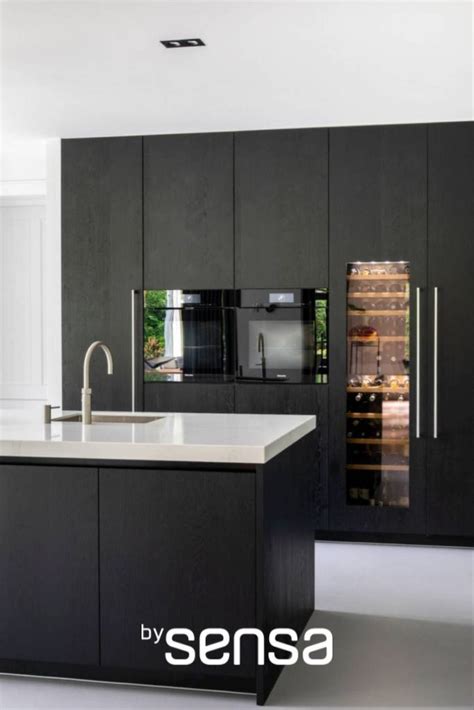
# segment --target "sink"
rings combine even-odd
[[[118,423],[145,424],[162,419],[164,417],[158,416],[135,415],[137,416],[122,414],[92,414],[92,423]],[[71,415],[66,415],[53,419],[52,423],[57,422],[61,422],[65,423],[70,422],[82,422],[82,414],[73,414]]]

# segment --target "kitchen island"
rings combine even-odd
[[[257,693],[257,703],[264,704],[282,667],[270,663],[266,652],[262,663],[258,663],[256,641],[251,632],[242,639],[241,663],[236,665],[232,642],[237,629],[260,629],[266,638],[273,627],[286,627],[301,632],[314,608],[314,483],[317,460],[314,416],[149,413],[129,414],[126,421],[110,421],[114,414],[98,413],[96,422],[88,426],[72,419],[43,424],[39,414],[3,411],[0,418],[0,672]],[[210,627],[228,631],[229,642],[230,660],[222,665],[212,665],[199,655],[199,634]],[[196,659],[177,666],[166,659],[166,633],[175,628],[189,630],[192,637],[175,639],[194,647]],[[177,660],[190,661],[185,652],[172,651]]]

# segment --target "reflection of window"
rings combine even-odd
[[[176,290],[170,290],[166,292],[166,303],[167,309],[165,317],[164,336],[164,352],[165,356],[174,357],[182,357],[183,353],[183,339],[181,313],[178,309],[182,307],[182,291]]]

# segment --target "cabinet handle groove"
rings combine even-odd
[[[135,371],[136,367],[136,333],[135,310],[135,297],[137,292],[134,288],[131,291],[131,412],[136,412],[136,395],[135,391],[136,387],[135,383],[136,373]]]
[[[421,435],[420,423],[421,401],[421,321],[420,323],[421,314],[420,304],[421,298],[421,290],[418,286],[416,289],[416,406],[416,438],[419,439]]]
[[[433,355],[433,438],[438,439],[438,289],[437,285],[434,289],[434,319],[433,340],[434,344]]]

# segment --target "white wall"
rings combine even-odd
[[[42,140],[11,138],[7,140],[2,136],[0,155],[0,406],[15,407],[38,405],[48,398],[47,355],[47,298],[48,284],[58,281],[59,273],[57,269],[48,272],[48,238],[45,201],[46,185],[46,142]]]
[[[0,399],[4,402],[14,400],[42,400],[46,397],[44,323],[45,311],[43,262],[45,241],[45,207],[42,203],[33,204],[31,198],[27,201],[3,198],[0,204]]]
[[[466,624],[472,624],[474,611],[474,553],[472,549],[461,548],[317,542],[315,548],[315,568],[316,590],[315,608],[319,610]]]
[[[3,135],[0,144],[0,196],[13,197],[22,196],[27,197],[44,195],[46,191],[46,144],[45,140],[15,137],[7,137]]]
[[[47,241],[45,249],[45,318],[47,398],[50,403],[60,405],[62,401],[62,389],[61,306],[61,158],[61,143],[59,139],[53,139],[46,142],[47,170],[46,210],[47,226]]]

